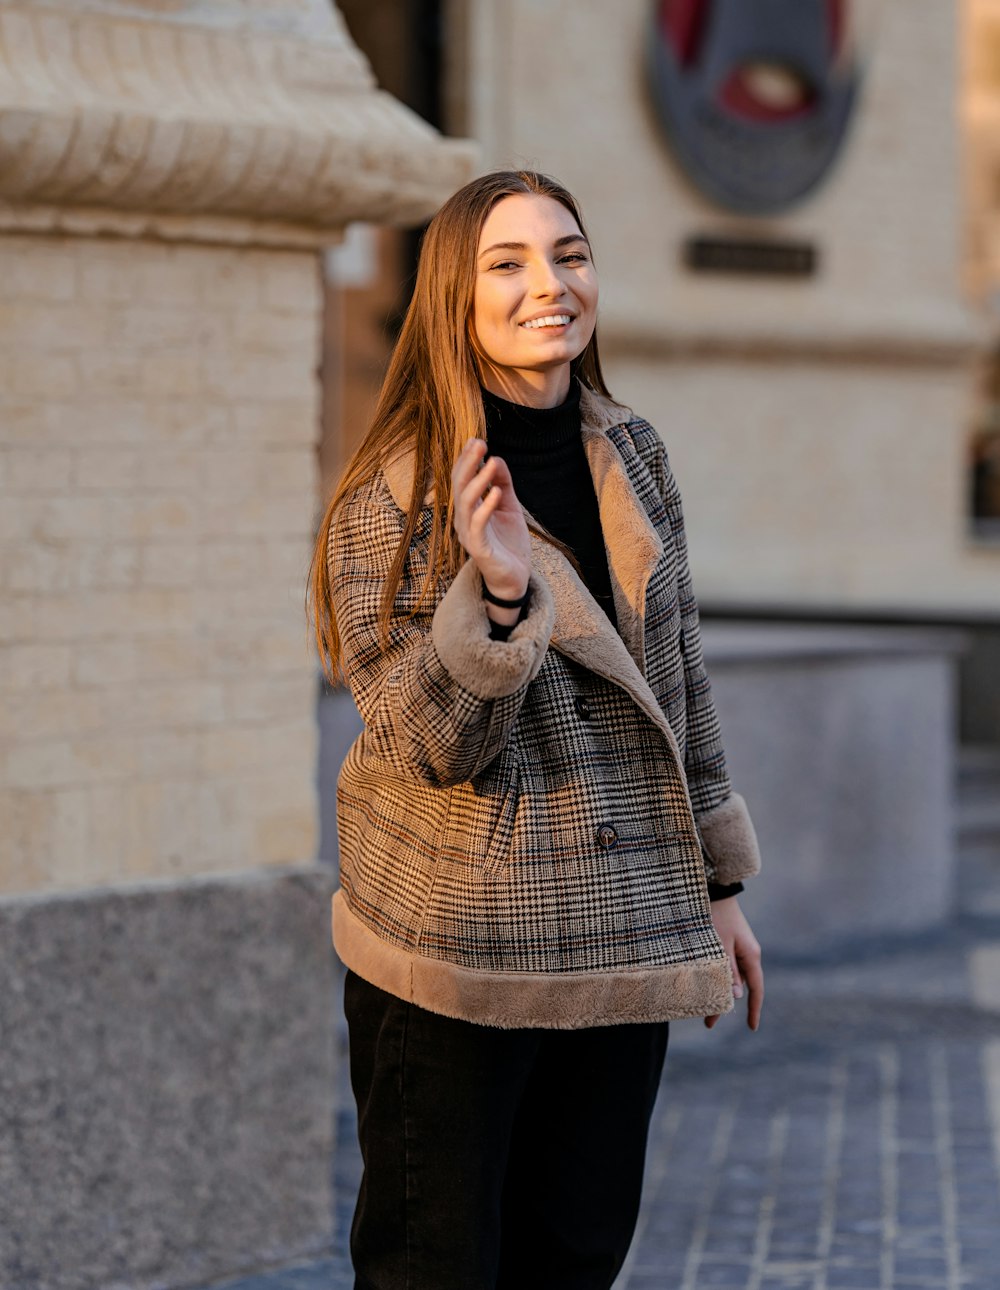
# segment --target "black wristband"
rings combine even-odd
[[[490,591],[484,583],[483,586],[483,598],[490,603],[500,608],[509,609],[519,609],[524,607],[527,603],[530,591],[530,587],[521,598],[511,600],[499,598]]]

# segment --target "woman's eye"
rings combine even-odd
[[[502,269],[509,269],[518,267],[517,262],[510,260],[498,262],[491,265],[491,270]]]
[[[586,262],[587,257],[582,252],[571,252],[561,257],[563,262],[574,262],[581,263]]]

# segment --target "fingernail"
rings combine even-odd
[[[736,983],[733,987],[733,994],[735,999],[741,999],[744,993],[742,984]]]

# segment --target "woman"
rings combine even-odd
[[[336,491],[318,539],[311,583],[319,646],[328,669],[345,674],[366,725],[347,757],[337,786],[342,888],[334,898],[334,940],[348,971],[345,1000],[365,1171],[351,1235],[357,1290],[608,1290],[625,1258],[637,1215],[647,1133],[672,1018],[703,1015],[710,1027],[749,986],[748,1023],[756,1029],[763,993],[758,947],[737,905],[741,879],[758,870],[757,846],[743,800],[732,793],[702,658],[678,493],[658,433],[610,398],[601,374],[595,330],[599,286],[576,202],[557,182],[532,172],[497,172],[471,182],[445,204],[425,233],[415,290],[369,432]]]

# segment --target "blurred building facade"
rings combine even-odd
[[[690,180],[657,114],[647,66],[656,24],[690,25],[710,11],[739,8],[722,0],[628,0],[613,12],[549,0],[459,0],[421,6],[383,1],[362,7],[369,17],[355,32],[367,54],[400,68],[408,30],[400,15],[418,10],[442,31],[442,52],[423,68],[439,80],[431,102],[444,129],[479,141],[484,166],[533,166],[558,175],[582,200],[602,276],[601,343],[612,391],[662,428],[689,502],[691,542],[701,600],[709,613],[825,620],[961,623],[990,649],[1000,605],[1000,550],[988,520],[993,508],[995,438],[979,433],[993,406],[988,299],[1000,259],[990,251],[996,186],[996,119],[1000,111],[1000,7],[995,0],[894,5],[871,0],[797,7],[838,16],[841,61],[853,57],[859,73],[856,102],[841,149],[816,187],[784,208],[753,214],[727,209]],[[805,250],[813,262],[811,272],[705,270],[692,265],[692,245],[701,241]],[[984,698],[981,684],[964,696],[963,713],[972,738],[1000,742],[1000,694]],[[764,5],[756,10],[785,20],[796,6]],[[348,23],[362,6],[345,5]]]

